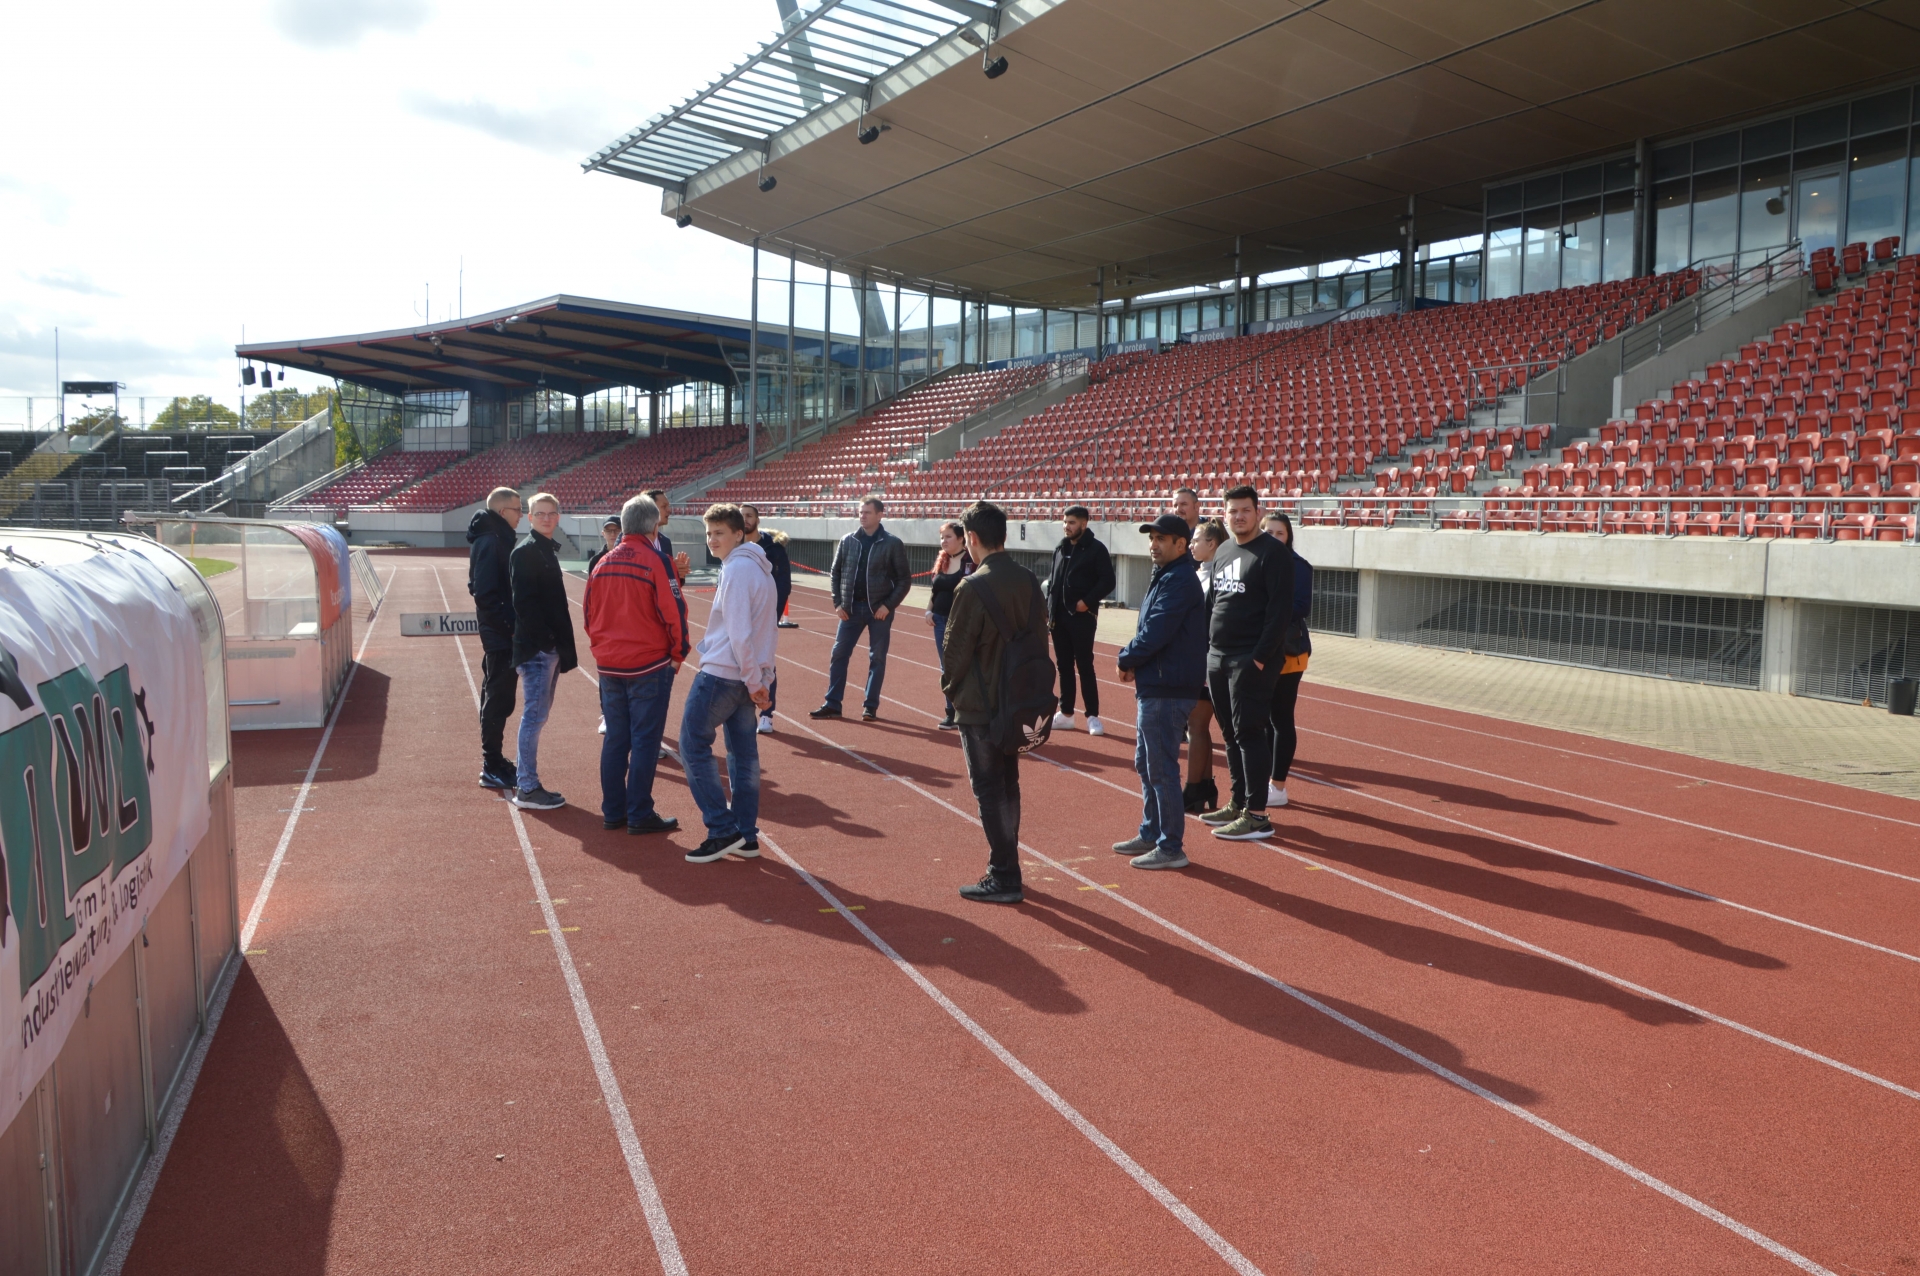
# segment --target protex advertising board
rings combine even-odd
[[[104,550],[83,559],[36,567],[14,560],[0,574],[0,1028],[0,1130],[7,1127],[84,1012],[90,987],[140,937],[144,921],[209,827],[208,714],[199,638],[187,603],[156,565],[134,551]]]

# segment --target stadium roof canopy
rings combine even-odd
[[[479,397],[497,398],[541,388],[577,395],[623,385],[656,392],[691,380],[736,385],[747,364],[751,331],[746,321],[559,294],[507,310],[418,327],[280,343],[266,342],[236,346],[239,358],[306,370],[360,383],[398,395],[434,390],[465,390]],[[762,327],[761,348],[783,346],[784,330]],[[809,336],[818,344],[818,334],[800,332],[795,343],[804,350]]]
[[[947,292],[1027,305],[1089,307],[1100,268],[1113,298],[1230,278],[1236,236],[1249,274],[1396,248],[1410,195],[1417,198],[1417,235],[1427,243],[1480,231],[1483,185],[1500,178],[1620,152],[1642,139],[1682,136],[1910,76],[1920,64],[1920,3],[1910,0],[1140,0],[824,0],[709,88],[589,157],[584,166],[665,187],[661,211],[730,238]],[[1007,57],[1005,75],[982,75],[985,58]],[[866,124],[887,130],[869,146],[854,136]]]

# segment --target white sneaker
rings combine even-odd
[[[1052,724],[1053,730],[1070,731],[1074,728],[1073,715],[1057,712],[1053,719]]]
[[[772,734],[774,730],[773,720],[771,715],[762,715],[759,719],[757,730],[757,734]]]
[[[1087,733],[1091,736],[1104,736],[1104,727],[1100,718],[1091,715],[1087,721]]]
[[[1284,785],[1275,785],[1270,781],[1268,790],[1267,805],[1269,809],[1285,807],[1288,803],[1287,791]]]
[[[599,720],[597,733],[604,736],[606,733],[606,723],[603,715]]]

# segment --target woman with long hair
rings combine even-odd
[[[1187,774],[1183,794],[1183,804],[1186,811],[1195,814],[1218,807],[1218,789],[1213,777],[1212,704],[1204,688],[1189,717]],[[1212,562],[1217,551],[1227,538],[1226,528],[1218,519],[1203,521],[1197,528],[1190,546],[1190,552],[1199,564],[1202,585],[1210,591]]]
[[[948,521],[942,525],[940,532],[940,549],[935,561],[931,586],[932,598],[924,615],[931,626],[941,669],[944,674],[944,633],[957,586],[976,567],[965,547],[962,525],[957,521]],[[942,730],[957,730],[952,701],[947,700],[945,716],[937,725]]]
[[[1267,532],[1294,550],[1293,620],[1283,643],[1284,662],[1273,695],[1271,717],[1274,730],[1272,772],[1268,796],[1268,808],[1284,807],[1288,801],[1286,785],[1297,747],[1295,712],[1298,693],[1311,653],[1308,619],[1311,611],[1313,568],[1295,546],[1293,525],[1288,515],[1277,511],[1266,515]]]

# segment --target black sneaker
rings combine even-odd
[[[950,713],[937,723],[937,729],[942,730],[958,730],[960,724],[955,719]]]
[[[816,720],[830,718],[838,718],[842,716],[842,708],[838,705],[825,704],[809,712],[809,717]]]
[[[759,858],[760,852],[757,837],[748,836],[741,839],[740,843],[732,850],[731,854],[743,859]]]
[[[861,716],[861,721],[866,722],[875,721],[878,717],[877,709],[869,707],[863,709]]]
[[[516,789],[511,800],[515,806],[525,809],[544,810],[558,809],[566,805],[565,800],[561,794],[540,787],[532,790]]]
[[[623,819],[611,821],[603,819],[603,829],[610,831],[624,829],[627,827],[627,820]]]
[[[744,846],[746,839],[737,833],[724,838],[708,838],[696,849],[687,853],[684,858],[690,863],[709,863],[724,858],[728,853],[738,850]],[[755,843],[755,855],[759,852]]]
[[[478,783],[480,787],[491,790],[504,790],[516,787],[514,780],[495,771],[483,769],[479,776]]]
[[[1022,887],[1018,882],[1007,884],[990,872],[977,883],[959,887],[959,894],[964,898],[980,902],[1004,904],[1019,904],[1024,898]]]
[[[639,835],[677,831],[681,825],[676,817],[663,817],[656,814],[641,822],[627,821],[626,828],[629,835]]]
[[[800,628],[799,624],[793,620],[783,619],[777,622],[777,627],[784,629],[796,629]]]

